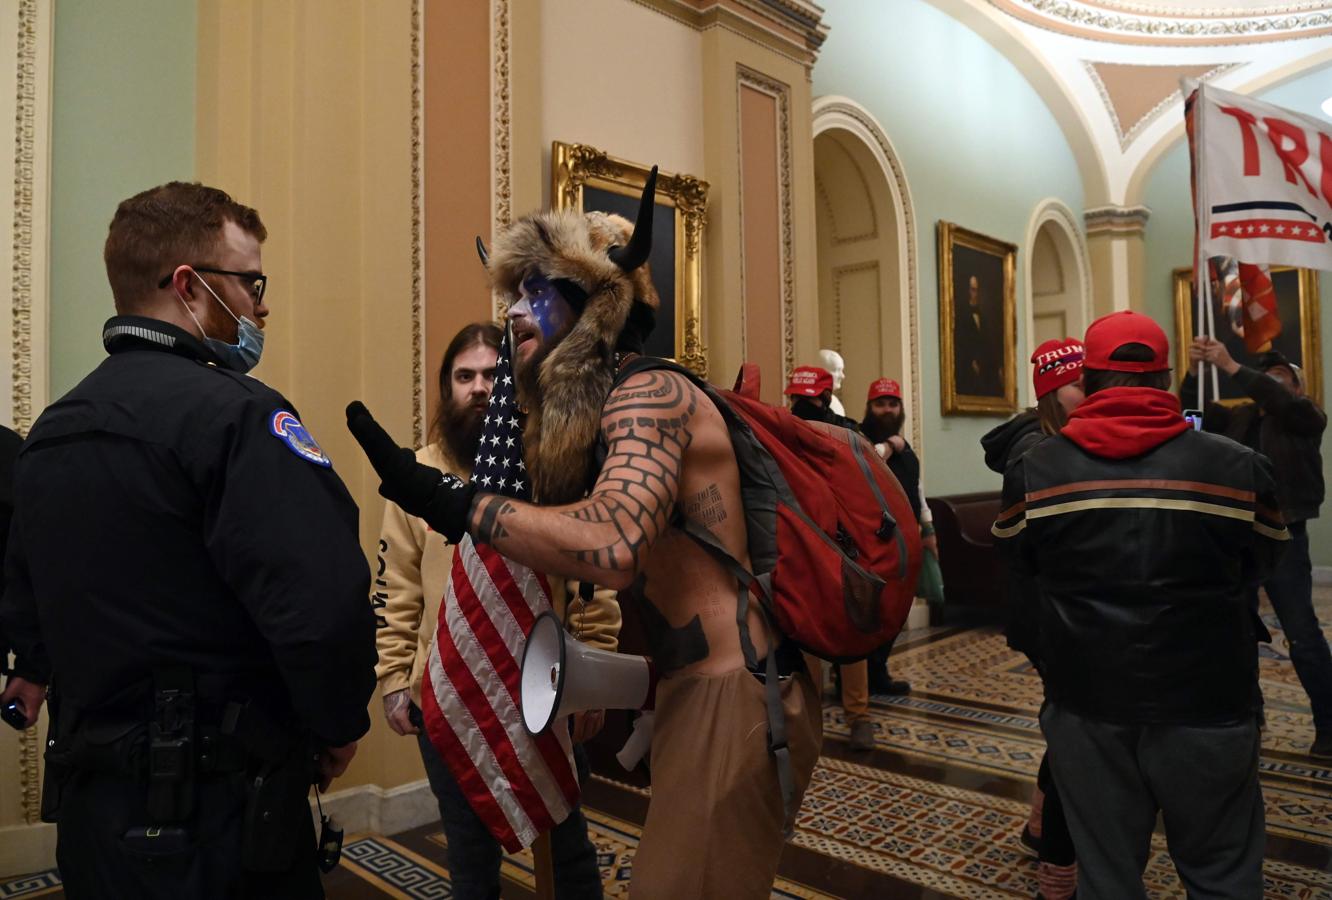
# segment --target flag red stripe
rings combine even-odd
[[[510,611],[524,636],[529,634],[535,622],[535,615],[531,610],[523,593],[502,555],[492,549],[487,545],[480,545],[475,547],[476,556],[489,574],[495,589]]]
[[[473,593],[466,599],[455,578],[455,590],[458,595],[459,607],[476,637],[483,647],[516,708],[520,710],[521,667],[518,660],[511,656],[497,628]],[[475,552],[489,574],[495,590],[504,601],[519,623],[524,635],[530,632],[535,619],[504,558],[497,552],[485,546],[477,546]],[[572,803],[579,791],[576,775],[570,768],[564,749],[554,735],[548,732],[535,737],[535,744],[563,795]]]
[[[448,768],[475,813],[508,852],[516,852],[521,849],[521,843],[504,813],[481,776],[477,766],[446,720],[435,695],[432,681],[427,670],[422,689],[422,711],[428,737]]]
[[[535,618],[515,579],[507,561],[502,555],[486,546],[481,546],[476,548],[478,557],[485,567],[496,589],[505,600],[520,623],[525,636],[530,633]],[[551,730],[534,737],[537,747],[564,796],[572,806],[580,792],[576,774],[570,767],[564,748]],[[504,682],[514,700],[516,707],[521,711],[521,668],[515,664],[513,680],[505,671]],[[522,616],[516,606],[521,606]],[[555,727],[564,727],[562,722]],[[519,660],[509,660],[516,664]]]
[[[539,831],[547,830],[556,823],[530,778],[498,717],[498,712],[492,708],[476,678],[461,658],[449,635],[445,616],[440,616],[440,642],[447,641],[453,652],[445,652],[445,646],[441,646],[440,658],[445,671],[464,705],[469,709],[508,779],[518,802],[528,813]],[[473,618],[466,612],[481,606],[464,571],[460,547],[454,556],[452,574],[455,596],[470,625]],[[474,631],[476,638],[493,662],[496,643],[508,655],[488,618],[485,623],[489,630],[489,640]],[[479,673],[481,677],[499,677],[499,673]]]

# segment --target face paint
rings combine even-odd
[[[523,280],[520,287],[519,300],[512,311],[514,316],[527,316],[535,323],[540,331],[544,341],[549,341],[575,318],[573,309],[553,285],[542,274],[534,273]]]

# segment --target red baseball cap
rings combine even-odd
[[[793,370],[784,392],[787,396],[797,396],[816,397],[833,390],[833,377],[828,371],[822,368],[813,366],[800,366]]]
[[[1089,369],[1139,373],[1162,371],[1170,369],[1168,340],[1164,331],[1150,316],[1126,310],[1103,316],[1092,323],[1085,335],[1085,366]],[[1152,359],[1143,361],[1115,360],[1110,358],[1117,349],[1132,343],[1146,345],[1152,352]]]
[[[1085,352],[1083,343],[1070,337],[1063,339],[1053,339],[1043,342],[1035,351],[1030,360],[1033,365],[1033,382],[1037,399],[1067,384],[1074,382],[1081,376]]]
[[[900,384],[895,380],[888,378],[880,378],[871,384],[867,398],[867,402],[883,397],[892,397],[901,400],[903,395]]]

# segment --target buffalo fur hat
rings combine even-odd
[[[539,398],[524,398],[529,407],[524,436],[526,463],[537,501],[548,504],[570,503],[584,496],[595,474],[595,452],[603,406],[614,381],[616,347],[636,300],[656,311],[660,303],[645,260],[650,247],[655,171],[645,189],[637,227],[618,215],[596,212],[551,211],[520,218],[496,238],[488,263],[493,289],[509,303],[516,302],[523,279],[538,272],[558,287],[580,314],[571,330],[545,357],[537,374]]]

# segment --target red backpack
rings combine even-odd
[[[629,362],[617,376],[617,385],[637,372],[664,369],[679,373],[709,396],[727,423],[739,470],[751,568],[745,569],[703,525],[686,519],[678,526],[717,557],[754,595],[780,633],[810,653],[834,662],[859,661],[897,636],[911,607],[922,558],[919,532],[910,503],[895,477],[865,438],[852,429],[802,420],[788,410],[758,401],[758,367],[745,365],[733,391],[719,390],[671,361],[642,356]],[[742,629],[742,644],[750,643]]]

